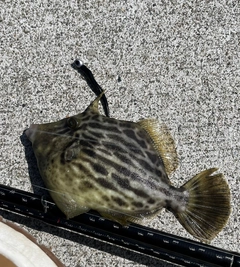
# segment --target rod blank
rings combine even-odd
[[[231,252],[176,236],[135,224],[130,224],[127,228],[116,223],[106,219],[94,212],[89,212],[81,215],[73,219],[67,219],[51,199],[47,199],[35,194],[6,186],[0,184],[0,208],[18,213],[41,220],[56,227],[60,227],[80,233],[126,248],[163,260],[183,266],[210,267],[218,266],[233,267],[240,267],[240,253]]]

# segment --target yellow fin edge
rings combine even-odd
[[[176,150],[175,143],[173,139],[169,129],[168,128],[165,124],[154,119],[145,119],[138,122],[139,126],[143,128],[149,135],[153,142],[154,147],[163,161],[165,168],[167,174],[169,175],[175,171],[177,169],[178,165],[178,156]]]

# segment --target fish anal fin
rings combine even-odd
[[[178,165],[178,156],[176,150],[175,143],[169,129],[168,128],[165,124],[154,119],[145,119],[138,122],[138,125],[144,129],[148,134],[152,140],[153,142],[154,147],[161,158],[163,160],[166,172],[169,175],[175,171],[177,169]]]
[[[132,223],[136,223],[141,224],[142,221],[146,219],[151,219],[153,218],[160,213],[161,209],[159,209],[150,213],[145,211],[139,211],[136,213],[133,212],[133,214],[121,213],[116,211],[110,210],[98,210],[98,211],[101,215],[103,217],[110,220],[117,222],[123,226],[127,226],[128,225],[132,222]]]
[[[131,217],[121,214],[120,214],[116,212],[110,211],[112,212],[106,211],[101,211],[103,210],[99,211],[98,211],[101,215],[103,217],[112,221],[113,221],[117,222],[123,226],[125,226],[129,225],[130,221],[129,218]]]

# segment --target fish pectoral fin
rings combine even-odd
[[[74,159],[77,158],[80,151],[80,146],[79,142],[75,143],[74,143],[65,149],[63,156],[64,156],[64,161],[66,162],[70,162]]]
[[[157,120],[153,119],[145,119],[138,122],[137,123],[138,125],[146,131],[152,140],[154,147],[159,155],[163,161],[166,172],[169,175],[175,171],[177,169],[178,165],[178,156],[176,150],[175,143],[169,129],[168,128],[164,123],[162,123]]]

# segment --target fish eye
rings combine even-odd
[[[67,126],[72,129],[75,129],[77,126],[77,122],[73,117],[69,117],[71,118],[68,118],[67,122]]]

